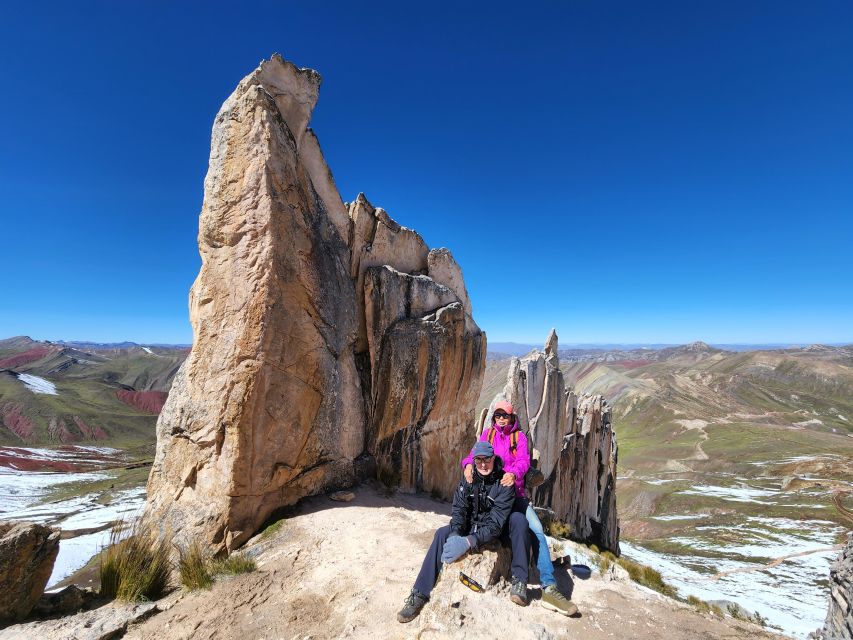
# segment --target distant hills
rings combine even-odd
[[[677,348],[682,345],[667,343],[569,343],[561,345],[560,353],[580,353],[623,352],[642,350],[661,350],[669,348]],[[511,342],[490,342],[488,346],[489,358],[496,359],[501,357],[522,356],[543,345]],[[802,345],[791,343],[740,344],[720,343],[708,346],[721,350],[735,352],[805,348]],[[844,343],[834,343],[827,345],[812,345],[808,348],[824,346],[831,348],[849,346]],[[694,344],[706,344],[699,342]]]
[[[603,393],[613,408],[614,421],[620,444],[620,472],[627,468],[645,468],[651,471],[686,466],[697,470],[710,465],[736,465],[780,455],[808,455],[813,453],[853,451],[853,413],[853,346],[817,345],[743,351],[723,350],[700,341],[692,344],[659,348],[599,349],[560,349],[559,356],[566,383],[580,393]],[[504,385],[510,357],[493,353],[487,365],[479,406],[485,406]]]
[[[37,341],[25,336],[0,340],[0,445],[14,446],[78,444],[95,444],[125,448],[153,443],[156,418],[165,401],[172,379],[189,352],[189,347],[182,345],[140,345],[130,342],[111,344]]]

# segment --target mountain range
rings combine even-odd
[[[145,346],[132,343],[107,344],[36,341],[24,336],[0,340],[0,432],[0,445],[15,446],[89,444],[126,448],[153,443],[156,417],[165,401],[172,379],[190,349],[183,346]]]

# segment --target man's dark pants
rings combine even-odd
[[[524,513],[510,513],[509,521],[502,531],[500,539],[505,544],[509,544],[512,551],[512,576],[526,582],[528,578],[528,567],[530,548],[530,543],[528,535],[528,525]],[[444,545],[451,532],[451,526],[447,525],[438,529],[424,560],[414,586],[417,591],[426,596],[430,595],[442,566],[441,556]]]

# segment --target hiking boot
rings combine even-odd
[[[428,598],[413,588],[410,594],[406,599],[403,608],[398,612],[397,617],[398,622],[403,623],[408,623],[418,616],[424,606],[427,602]]]
[[[527,597],[527,587],[525,582],[513,576],[510,597],[511,601],[518,605],[523,606],[527,605],[528,602]]]
[[[540,602],[543,607],[566,616],[572,616],[578,613],[578,608],[571,600],[567,598],[559,591],[555,585],[550,585],[543,588]]]

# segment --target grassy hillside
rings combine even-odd
[[[602,393],[611,404],[619,445],[618,503],[625,535],[640,539],[665,539],[694,523],[655,521],[655,515],[704,512],[716,514],[715,522],[726,513],[755,509],[766,515],[799,519],[816,513],[847,528],[853,527],[832,504],[833,499],[850,508],[853,504],[850,482],[853,470],[853,347],[815,347],[767,351],[727,352],[699,343],[676,348],[606,352],[576,351],[559,354],[567,385],[582,393]],[[732,490],[747,481],[790,496],[757,506],[721,498],[706,490],[706,495],[685,491],[688,487],[722,483]],[[503,385],[509,359],[489,361],[480,407],[484,406]]]
[[[186,356],[186,349],[152,348],[137,345],[83,349],[55,343],[34,341],[23,336],[0,341],[0,445],[13,446],[36,445],[94,444],[124,448],[153,443],[156,417],[177,370]]]

